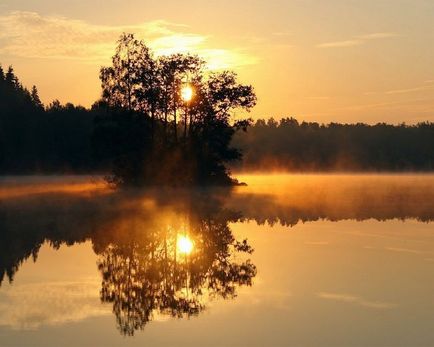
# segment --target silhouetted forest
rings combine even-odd
[[[0,174],[104,173],[114,185],[170,184],[175,185],[208,184],[233,185],[229,168],[252,170],[280,169],[298,171],[333,170],[389,171],[412,170],[428,171],[434,169],[434,124],[427,122],[415,125],[363,124],[325,124],[298,122],[295,118],[258,120],[254,124],[248,119],[233,121],[232,116],[234,110],[249,111],[257,101],[252,86],[239,84],[233,72],[209,73],[205,68],[205,62],[195,56],[178,54],[156,58],[144,43],[135,39],[133,35],[125,34],[120,37],[111,66],[101,68],[102,97],[89,109],[68,103],[64,106],[57,100],[46,106],[42,104],[35,86],[29,90],[23,86],[11,66],[5,72],[0,66]]]
[[[46,107],[41,103],[37,89],[34,85],[30,91],[22,85],[11,66],[5,73],[0,65],[0,174],[47,173],[83,172],[98,169],[98,164],[92,159],[92,137],[94,116],[91,111],[79,106],[75,106],[71,104],[62,105],[56,100]]]
[[[237,134],[234,139],[234,145],[240,148],[244,155],[243,160],[240,167],[247,170],[268,170],[273,169],[293,171],[322,171],[326,170],[349,171],[383,171],[434,170],[434,123],[426,122],[413,125],[393,125],[382,123],[371,125],[361,123],[353,124],[341,124],[337,123],[321,124],[314,122],[299,122],[293,118],[284,118],[279,121],[272,119],[266,120],[258,120],[249,128],[247,133]]]

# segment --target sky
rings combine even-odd
[[[37,85],[43,102],[48,103],[54,99],[89,106],[100,97],[99,68],[110,63],[118,36],[123,32],[135,33],[137,37],[145,40],[158,56],[177,52],[198,54],[208,61],[210,70],[233,70],[238,72],[241,82],[254,85],[258,98],[258,104],[250,114],[251,118],[278,118],[292,116],[300,120],[321,122],[412,123],[423,121],[434,121],[434,0],[424,0],[183,0],[0,0],[0,63],[5,67],[12,65],[25,86]]]

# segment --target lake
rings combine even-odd
[[[236,177],[249,185],[226,189],[153,189],[117,192],[107,188],[100,178],[84,177],[3,177],[0,183],[0,346],[267,346],[434,346],[434,175],[364,175],[360,174],[260,175],[243,174]]]

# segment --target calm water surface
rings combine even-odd
[[[126,192],[109,191],[100,181],[85,177],[0,178],[0,346],[332,346],[434,346],[434,175],[243,175],[238,178],[249,185],[231,190],[154,190]]]

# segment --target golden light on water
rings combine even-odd
[[[179,252],[180,253],[188,255],[189,254],[192,252],[194,245],[192,240],[187,236],[180,236],[177,241],[177,248]]]
[[[193,90],[191,86],[189,85],[185,85],[181,90],[181,97],[184,102],[190,102],[193,97]]]

